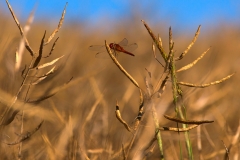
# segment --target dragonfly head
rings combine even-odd
[[[116,47],[114,47],[114,43],[110,43],[109,46],[112,50],[113,49]]]

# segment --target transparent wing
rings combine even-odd
[[[117,43],[121,46],[127,46],[128,42],[128,41],[125,37],[121,42]]]
[[[105,51],[106,51],[106,49],[105,45],[91,45],[90,47],[89,45],[89,50],[102,52]]]
[[[135,43],[131,44],[130,44],[126,46],[123,46],[123,48],[127,51],[131,52],[138,48],[138,45]]]
[[[96,53],[95,57],[101,59],[111,59],[108,53],[106,52],[108,51],[102,51],[104,52],[100,52]],[[116,56],[117,56],[118,52],[116,52],[112,53]],[[113,50],[112,49],[112,51],[113,51]]]

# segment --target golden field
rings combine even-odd
[[[105,25],[112,25],[105,21],[102,26],[91,27],[91,31],[87,32],[87,27],[83,24],[62,22],[64,23],[52,42],[43,49],[43,56],[48,55],[55,39],[59,37],[54,50],[50,57],[41,59],[40,64],[46,63],[64,55],[56,64],[56,71],[41,82],[36,85],[31,85],[29,92],[27,84],[31,83],[31,77],[43,75],[52,68],[39,69],[36,74],[31,70],[29,74],[30,80],[24,84],[17,101],[12,108],[19,111],[10,124],[1,126],[1,159],[107,159],[124,159],[122,147],[123,144],[127,153],[128,145],[133,136],[118,120],[115,115],[116,99],[118,102],[122,117],[131,127],[138,113],[139,101],[139,90],[116,66],[111,59],[103,59],[95,58],[96,52],[88,50],[90,45],[104,45],[105,39],[108,43],[118,42],[125,38],[131,43],[137,42],[138,48],[134,51],[135,57],[124,55],[119,55],[118,59],[120,63],[137,82],[145,95],[147,95],[147,89],[144,78],[148,76],[145,67],[151,73],[151,84],[155,87],[164,71],[163,67],[154,59],[152,48],[153,41],[141,21],[141,17],[136,17],[131,21],[125,21],[113,24],[113,30],[106,31]],[[224,145],[231,148],[229,153],[230,159],[239,159],[240,148],[239,137],[240,132],[239,85],[240,78],[238,73],[240,61],[239,55],[240,51],[240,34],[239,27],[225,24],[209,27],[202,26],[198,39],[185,57],[180,61],[176,61],[176,68],[178,69],[192,62],[211,46],[207,54],[194,66],[189,70],[177,73],[178,81],[200,84],[211,83],[235,72],[233,77],[217,85],[213,85],[205,88],[200,88],[181,86],[183,93],[182,103],[186,106],[187,119],[194,120],[214,120],[214,123],[200,125],[189,132],[194,159],[224,159],[226,153]],[[10,14],[6,16],[0,17],[1,28],[0,33],[0,59],[1,63],[0,76],[1,81],[0,85],[1,99],[0,109],[3,113],[18,91],[23,79],[21,75],[25,65],[29,65],[32,58],[25,48],[19,70],[15,70],[15,53],[21,41],[21,36],[18,28]],[[154,104],[160,126],[176,127],[177,124],[164,118],[164,114],[175,116],[175,110],[173,102],[171,79],[169,79],[165,90],[160,98],[145,99],[143,118],[136,133],[136,137],[129,152],[128,159],[160,159],[160,151],[156,140],[149,148],[146,148],[155,135],[155,129],[151,105]],[[180,151],[179,142],[181,146],[183,159],[189,159],[185,145],[185,138],[183,133],[165,131],[161,131],[164,155],[165,160],[180,159]],[[44,22],[34,21],[30,26],[27,38],[34,51],[38,51],[45,30],[47,39],[59,23],[49,25],[47,17]],[[193,38],[198,26],[189,30],[180,29],[176,26],[172,26],[175,56],[179,56],[187,47]],[[153,25],[145,20],[155,34],[159,34],[162,40],[164,50],[168,53],[168,26],[160,22]],[[25,140],[14,145],[9,145],[5,143],[11,143],[35,129],[44,120],[42,126],[33,134]],[[31,100],[53,94],[53,96],[37,103],[27,103]],[[157,58],[164,64],[164,60],[156,49]],[[69,83],[65,84],[72,76],[73,78]],[[23,27],[25,22],[20,21]]]

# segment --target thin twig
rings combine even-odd
[[[124,145],[122,143],[122,147],[123,159],[126,160],[127,159],[126,154],[124,147]]]
[[[25,42],[25,46],[27,50],[28,50],[32,57],[33,56],[34,56],[35,53],[34,52],[32,48],[31,48],[27,39],[19,22],[17,18],[12,9],[12,8],[9,3],[8,0],[6,0],[6,2],[11,13],[13,17],[13,18],[15,21],[19,29],[21,35]]]
[[[8,145],[15,145],[20,143],[31,137],[35,132],[39,130],[44,121],[42,121],[33,131],[29,132],[26,134],[22,136],[20,136],[20,138],[16,141],[11,143],[3,142],[4,143]]]
[[[225,148],[226,152],[225,159],[229,160],[229,151],[223,140],[221,140]]]

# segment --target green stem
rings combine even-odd
[[[189,136],[189,131],[187,131],[184,133],[185,137],[185,141],[188,153],[189,160],[193,160],[194,159],[193,156],[192,147],[191,142]],[[180,113],[181,120],[182,119],[186,120],[186,109],[183,103],[182,105],[182,109],[181,107],[179,114]],[[186,124],[182,124],[183,129],[184,128],[186,128],[189,126]],[[183,108],[183,113],[182,111]]]
[[[170,57],[170,70],[172,82],[173,101],[175,108],[176,116],[181,118],[182,119],[186,119],[186,114],[185,107],[183,104],[184,113],[183,115],[182,109],[180,106],[179,108],[177,103],[178,101],[178,97],[180,93],[181,95],[181,90],[179,86],[177,84],[176,70],[175,66],[174,53],[172,52],[171,51],[169,55]],[[192,148],[189,136],[189,132],[188,131],[184,133],[185,135],[185,141],[188,152],[188,156],[190,160],[193,160],[193,155]],[[182,159],[182,151],[180,142],[179,141],[180,151],[180,156]],[[187,125],[185,124],[183,124],[183,128],[187,128]]]

